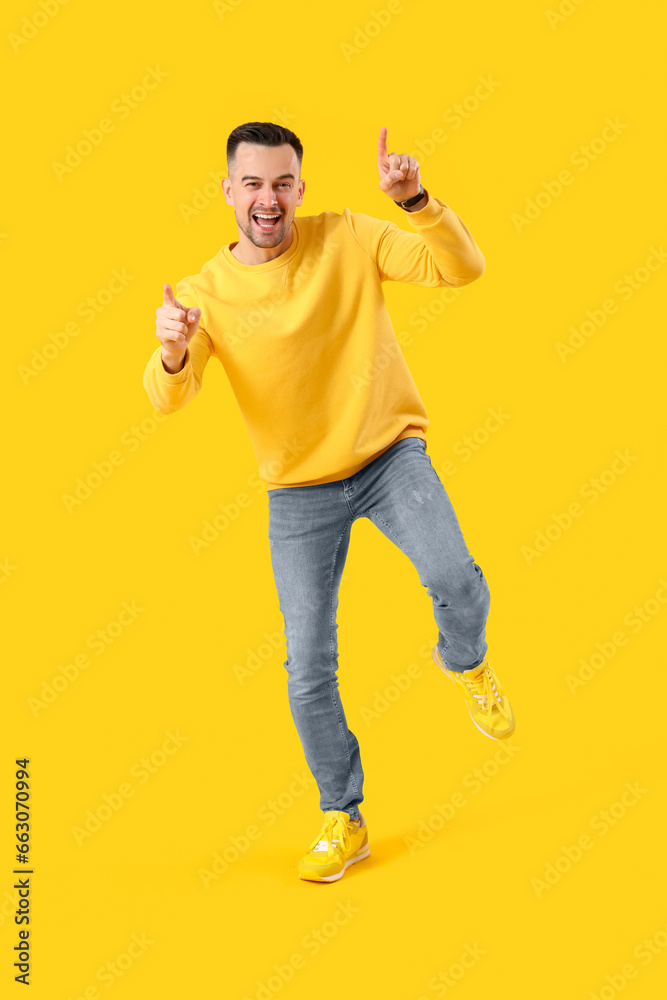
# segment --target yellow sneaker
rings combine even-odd
[[[515,720],[512,708],[494,672],[486,660],[474,668],[461,672],[449,670],[443,664],[436,645],[432,651],[433,660],[457,686],[465,698],[472,721],[481,732],[493,739],[503,739],[513,734],[515,730]]]
[[[368,857],[370,853],[367,830],[363,816],[360,821],[365,824],[357,828],[356,824],[350,822],[350,815],[343,811],[326,811],[320,833],[300,860],[298,866],[298,877],[308,880],[330,882],[341,878],[348,866]]]

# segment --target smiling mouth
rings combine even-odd
[[[280,215],[270,218],[263,217],[263,212],[258,215],[252,215],[252,218],[258,228],[268,232],[274,230],[277,226],[281,217]]]

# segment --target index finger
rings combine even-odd
[[[387,154],[387,128],[383,126],[380,130],[378,141],[378,157],[381,159],[386,158]]]

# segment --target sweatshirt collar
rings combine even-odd
[[[287,250],[272,260],[264,263],[256,264],[245,264],[238,260],[232,253],[230,248],[231,243],[224,246],[219,252],[223,260],[236,270],[257,273],[262,273],[282,267],[292,259],[300,245],[300,234],[298,224],[298,220],[294,218],[292,224],[294,234],[290,245]]]

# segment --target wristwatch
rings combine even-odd
[[[420,190],[418,194],[404,201],[395,201],[395,205],[396,204],[405,210],[409,210],[409,208],[418,203],[428,192],[427,192],[420,183]]]

